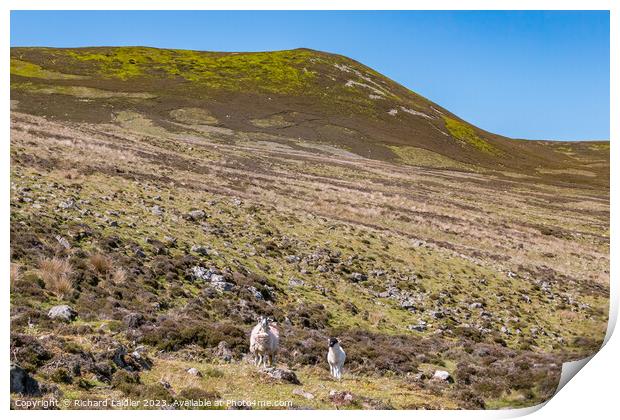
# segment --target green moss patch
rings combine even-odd
[[[456,161],[438,153],[421,148],[406,146],[390,146],[390,149],[397,154],[400,161],[408,165],[417,166],[423,166],[439,168],[444,168],[470,170],[476,170],[475,166]]]
[[[457,139],[485,153],[493,155],[499,154],[499,150],[487,141],[478,136],[472,126],[449,117],[443,116],[446,127],[452,136]]]
[[[11,58],[10,67],[10,71],[11,75],[33,78],[48,79],[85,79],[86,77],[82,76],[57,72],[45,69],[36,64],[17,59]]]

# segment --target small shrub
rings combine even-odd
[[[11,354],[14,360],[17,360],[22,367],[29,372],[35,372],[49,360],[52,358],[52,354],[34,337],[23,334],[12,334],[10,340]]]
[[[461,402],[461,408],[472,410],[476,410],[485,409],[486,407],[484,399],[481,396],[467,388],[458,388],[452,391],[449,395]]]
[[[214,391],[210,391],[206,390],[196,387],[189,387],[191,388],[186,388],[180,391],[178,395],[177,400],[205,401],[213,401],[217,400],[221,398],[220,394]],[[211,409],[218,408],[213,405],[209,406],[205,405],[196,408],[205,409]]]
[[[72,377],[69,373],[65,368],[58,368],[50,375],[50,379],[55,382],[57,383],[61,383],[68,384],[72,383]]]
[[[113,375],[110,383],[111,383],[112,388],[117,389],[127,395],[131,394],[132,390],[140,384],[140,378],[138,372],[130,372],[123,370],[117,370]]]
[[[84,351],[80,345],[76,343],[72,342],[68,341],[70,342],[66,342],[63,346],[63,349],[67,352],[73,354],[79,354],[83,352]]]
[[[115,372],[112,378],[111,383],[112,388],[121,391],[124,395],[140,399],[165,400],[171,403],[172,399],[169,391],[162,384],[142,384],[138,372],[129,372],[124,370],[120,370]]]
[[[45,288],[56,295],[59,299],[63,299],[67,295],[73,290],[73,283],[71,278],[73,274],[73,270],[71,264],[66,260],[54,257],[55,258],[46,258],[42,260],[39,265],[39,274],[45,285]]]
[[[221,341],[226,341],[229,345],[235,357],[240,357],[243,353],[247,352],[247,326],[245,329],[240,326],[226,322],[213,323],[196,321],[187,319],[180,319],[178,320],[168,319],[159,324],[156,328],[150,328],[144,331],[142,343],[156,346],[159,350],[172,351],[176,351],[187,345],[195,344],[205,348],[216,348]]]
[[[80,388],[87,390],[89,390],[95,387],[95,385],[83,378],[79,378],[77,382],[77,386]]]

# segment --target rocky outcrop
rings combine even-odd
[[[30,396],[41,396],[41,391],[38,382],[33,378],[22,368],[16,364],[11,363],[10,370],[10,392]]]

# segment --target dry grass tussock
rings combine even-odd
[[[39,268],[39,274],[45,285],[45,288],[56,295],[60,299],[62,299],[73,290],[73,283],[72,281],[73,269],[71,265],[67,260],[55,257],[53,258],[46,258],[40,261]]]
[[[101,253],[91,254],[88,260],[90,267],[105,281],[117,285],[123,285],[127,280],[127,271],[121,267],[115,267],[115,261],[110,257]]]
[[[22,278],[21,265],[18,263],[11,263],[10,266],[10,287],[12,291],[14,287]]]
[[[116,285],[120,285],[124,284],[127,280],[127,272],[122,268],[117,268],[114,272],[110,274],[109,279],[112,283]]]
[[[89,257],[89,263],[92,269],[99,274],[104,275],[109,274],[112,270],[113,266],[113,262],[109,257],[102,254],[94,254]]]

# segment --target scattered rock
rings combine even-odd
[[[342,391],[330,390],[329,393],[329,398],[334,404],[338,406],[345,405],[352,405],[355,399],[354,395],[350,392],[346,391]]]
[[[427,326],[427,322],[423,320],[421,320],[417,323],[419,324],[413,324],[408,326],[408,329],[421,332],[426,330]]]
[[[441,370],[436,370],[431,378],[436,381],[440,381],[449,383],[453,383],[455,381],[454,380],[451,375],[447,371]]]
[[[400,305],[401,307],[402,308],[411,311],[415,311],[416,307],[415,302],[412,300],[407,298],[402,301]]]
[[[356,282],[366,281],[367,280],[367,276],[364,274],[357,272],[353,272],[349,277],[351,281]]]
[[[142,314],[138,313],[130,313],[123,318],[123,322],[130,328],[137,328],[144,324],[145,320],[144,316]]]
[[[165,389],[169,390],[173,389],[172,388],[171,384],[167,381],[163,379],[160,379],[159,382],[159,384],[163,386]]]
[[[159,205],[153,205],[150,210],[153,215],[159,216],[163,215],[164,211]]]
[[[436,311],[431,311],[430,314],[432,318],[437,319],[441,319],[445,317],[445,312],[442,310],[438,310]]]
[[[35,396],[41,396],[41,391],[38,382],[33,378],[21,367],[11,362],[10,369],[10,392],[24,395]]]
[[[112,361],[120,368],[132,372],[151,369],[153,363],[149,358],[140,351],[136,350],[129,354],[125,347],[121,345],[117,347],[112,356]]]
[[[221,277],[223,276],[213,275],[211,281],[211,285],[216,289],[222,292],[228,292],[233,290],[234,286],[235,285],[231,283],[226,281],[220,280],[214,280],[213,277]]]
[[[205,219],[206,215],[206,213],[202,210],[195,210],[191,211],[186,214],[186,218],[193,221],[199,221]]]
[[[273,379],[297,385],[301,385],[301,383],[294,372],[290,370],[279,368],[272,367],[268,368],[261,369],[261,373]]]
[[[68,200],[61,202],[58,205],[59,208],[64,209],[71,209],[75,207],[76,205],[75,201],[72,199],[68,199]]]
[[[221,359],[226,362],[230,362],[233,358],[233,354],[227,342],[225,341],[221,341],[218,345],[216,349],[214,354]]]
[[[314,394],[311,393],[298,388],[297,388],[292,391],[292,394],[297,395],[310,400],[315,398]]]
[[[289,281],[289,285],[295,287],[302,286],[305,284],[303,280],[293,277],[291,277]]]
[[[195,245],[191,247],[191,251],[203,256],[207,256],[210,254],[210,250],[208,247],[201,245]]]
[[[134,253],[135,253],[136,257],[141,258],[146,258],[147,255],[146,254],[139,246],[135,246],[133,249]]]
[[[214,275],[214,271],[200,266],[195,266],[190,269],[190,277],[191,277],[195,280],[210,281],[212,276]]]
[[[193,376],[199,377],[203,377],[202,373],[196,368],[194,367],[187,369],[187,373]]]
[[[177,238],[176,237],[168,236],[164,236],[163,241],[165,245],[169,247],[173,247],[176,246],[177,240]]]
[[[264,296],[263,295],[257,288],[253,286],[249,286],[248,289],[254,296],[257,300],[264,300]]]
[[[56,235],[55,238],[62,247],[66,249],[70,249],[71,247],[70,243],[63,237],[59,235]]]
[[[416,382],[422,382],[425,380],[429,379],[429,375],[424,372],[418,372],[414,374],[410,377]]]
[[[295,263],[300,262],[301,258],[299,256],[295,255],[287,255],[285,258],[285,260],[289,263]]]
[[[77,317],[78,313],[74,309],[67,305],[58,305],[51,308],[48,312],[48,317],[52,319],[58,319],[65,322],[71,322]]]

